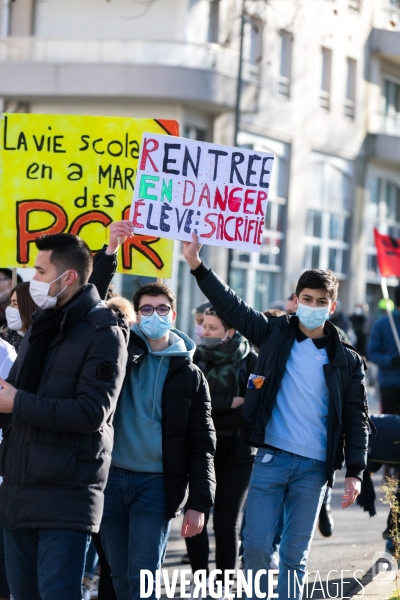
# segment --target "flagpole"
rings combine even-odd
[[[400,354],[400,340],[394,321],[392,313],[390,309],[389,302],[386,302],[386,308],[387,314],[392,331],[399,354]],[[386,301],[390,300],[388,292],[387,282],[385,277],[381,277],[381,287],[383,296]]]

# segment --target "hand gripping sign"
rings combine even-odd
[[[154,119],[61,115],[2,114],[0,124],[0,229],[1,233],[0,264],[9,267],[32,266],[36,254],[34,240],[44,233],[72,233],[81,236],[93,251],[99,250],[108,239],[108,226],[114,221],[128,218],[135,183],[142,133],[148,131],[168,139],[179,134],[178,123],[174,121],[158,121]],[[171,277],[173,243],[152,232],[148,234],[142,232],[127,241],[120,250],[119,272],[156,277]]]
[[[245,250],[260,252],[261,248],[269,187],[274,155],[242,148],[236,148],[179,138],[172,139],[146,132],[143,136],[137,174],[137,178],[130,215],[135,232],[190,242],[192,232],[197,232],[201,243]]]

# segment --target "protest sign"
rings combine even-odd
[[[178,122],[111,117],[61,115],[3,114],[0,123],[0,229],[1,235],[0,264],[5,267],[32,266],[36,254],[34,240],[43,233],[71,232],[82,237],[93,251],[99,250],[108,239],[108,226],[114,221],[128,218],[134,185],[142,135],[144,131],[170,136],[179,134]],[[136,236],[127,241],[120,250],[119,272],[162,278],[171,276],[173,243],[152,233]]]
[[[136,232],[185,241],[191,241],[192,232],[198,233],[201,243],[258,252],[261,248],[269,184],[274,155],[241,148],[235,148],[180,138],[169,139],[147,132],[143,136],[141,152],[138,165],[137,179],[130,216]]]

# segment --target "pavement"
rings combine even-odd
[[[391,567],[385,570],[389,563],[382,554],[385,548],[385,542],[382,537],[382,533],[386,526],[388,507],[379,501],[380,492],[379,487],[382,482],[382,473],[379,472],[372,477],[377,496],[376,505],[377,515],[372,518],[357,505],[353,505],[345,510],[341,509],[341,504],[344,485],[344,470],[337,473],[336,483],[333,491],[331,507],[335,523],[334,532],[331,538],[323,538],[317,529],[315,533],[308,561],[308,586],[304,593],[304,599],[309,598],[316,600],[329,597],[343,599],[361,597],[377,600],[388,598],[395,587],[394,573],[390,573]],[[184,540],[179,535],[182,518],[173,520],[165,562],[163,568],[168,570],[171,579],[173,569],[187,569],[187,578],[190,579],[190,565],[181,563],[181,558],[186,552]],[[210,518],[209,528],[210,542],[210,569],[216,568],[213,561],[215,545]],[[370,398],[371,412],[380,412],[376,398],[371,393]],[[178,583],[176,596],[180,595],[180,588]],[[373,576],[379,572],[378,578]],[[237,568],[241,568],[238,562]]]

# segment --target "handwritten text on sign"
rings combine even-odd
[[[116,117],[24,114],[2,114],[0,121],[0,264],[6,267],[32,266],[36,255],[35,239],[43,233],[72,233],[83,237],[93,252],[99,250],[108,239],[108,227],[114,221],[128,218],[134,186],[143,131],[164,134],[170,139],[179,132],[177,121],[158,121],[154,119],[136,119]],[[153,235],[139,235],[127,240],[120,249],[119,272],[158,277],[171,277],[173,242]]]
[[[241,148],[234,148],[181,138],[168,139],[164,136],[144,133],[138,164],[137,177],[130,217],[134,224],[135,232],[190,242],[192,232],[197,232],[202,243],[259,252],[261,248],[270,177],[273,163],[274,155]]]

